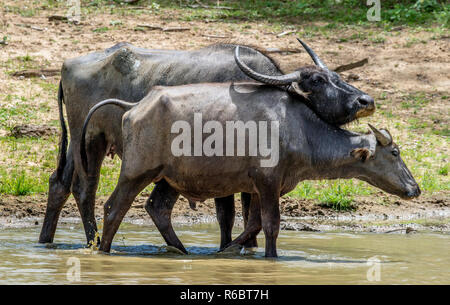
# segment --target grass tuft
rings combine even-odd
[[[42,190],[33,178],[27,175],[24,170],[20,172],[15,172],[8,174],[1,173],[2,178],[0,182],[0,193],[5,194],[9,194],[17,196],[22,196],[31,194],[37,192],[42,191]]]

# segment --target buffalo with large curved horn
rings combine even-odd
[[[240,47],[236,46],[234,55],[235,61],[244,74],[257,81],[274,86],[279,86],[290,93],[300,97],[317,113],[326,121],[330,122],[330,118],[336,115],[336,109],[332,110],[330,105],[338,105],[338,112],[348,114],[341,120],[334,120],[336,125],[341,125],[349,122],[354,119],[371,115],[375,110],[375,104],[373,98],[342,80],[338,74],[328,69],[327,67],[314,51],[305,43],[301,39],[297,39],[316,64],[304,66],[291,73],[280,75],[266,75],[255,71],[246,64],[240,57]]]
[[[249,67],[240,59],[239,54],[240,47],[236,45],[235,52],[235,60],[240,69],[247,75],[251,78],[266,84],[275,85],[289,85],[293,82],[300,81],[301,76],[299,71],[295,71],[289,74],[278,76],[274,76],[264,75],[257,72],[253,70]]]
[[[300,39],[298,37],[297,39],[300,43],[302,45],[313,60],[316,65],[325,70],[329,71],[328,67],[327,67],[314,51],[305,43]]]
[[[277,76],[270,76],[261,74],[255,71],[250,68],[240,59],[239,54],[239,46],[236,46],[235,53],[235,60],[237,64],[244,73],[250,77],[256,80],[267,84],[274,85],[290,85],[294,82],[300,81],[301,77],[300,71],[295,71],[291,73],[285,75]],[[312,59],[317,66],[327,71],[330,71],[327,67],[314,51],[305,43],[298,38],[296,39],[300,42]]]
[[[261,74],[253,70],[249,67],[240,59],[239,55],[239,51],[240,47],[236,45],[235,52],[235,60],[240,69],[247,75],[251,78],[266,84],[275,85],[289,85],[293,82],[300,81],[301,76],[299,71],[295,71],[289,74],[278,76],[270,76]]]

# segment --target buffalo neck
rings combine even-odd
[[[299,176],[305,179],[325,179],[352,178],[356,176],[358,168],[362,162],[351,155],[352,150],[359,148],[366,148],[372,151],[375,149],[376,141],[372,134],[363,134],[355,133],[327,123],[319,118],[314,112],[305,105],[301,103],[295,103],[295,109],[289,112],[295,119],[289,121],[293,122],[289,128],[291,131],[290,152],[294,154],[299,172]]]

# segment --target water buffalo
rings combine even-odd
[[[71,192],[74,196],[80,212],[88,242],[93,240],[97,230],[94,214],[94,204],[101,165],[106,154],[122,155],[121,124],[122,110],[115,108],[101,113],[91,122],[86,144],[89,167],[87,175],[80,172],[80,159],[72,153],[79,150],[81,139],[81,127],[89,109],[99,101],[109,98],[118,98],[133,102],[139,101],[156,85],[176,85],[205,82],[222,82],[234,80],[248,80],[252,78],[282,87],[298,102],[305,102],[323,119],[334,125],[344,124],[360,117],[370,115],[375,110],[373,98],[345,83],[333,72],[329,71],[317,55],[305,44],[301,42],[317,66],[305,66],[290,74],[285,75],[271,58],[250,47],[243,47],[241,56],[247,67],[244,71],[236,64],[233,54],[234,45],[216,45],[194,51],[169,51],[141,49],[128,44],[121,43],[103,52],[95,53],[64,61],[58,99],[62,134],[58,167],[50,178],[47,209],[39,240],[41,243],[52,242],[60,212]],[[234,216],[233,195],[215,200],[222,233],[221,246],[231,241],[231,232]],[[151,196],[155,206],[171,208],[168,201],[158,201],[167,190],[164,184],[157,184]],[[71,141],[67,150],[67,131],[64,121],[62,105],[64,100],[66,108]],[[243,194],[243,210],[247,212],[250,197]],[[311,93],[307,98],[298,94],[310,89]],[[151,213],[154,209],[147,205],[145,209]]]
[[[404,198],[413,198],[420,194],[419,187],[401,158],[399,150],[388,131],[372,127],[373,133],[360,134],[347,131],[322,120],[304,103],[300,103],[286,91],[274,86],[245,83],[222,83],[218,84],[197,84],[169,87],[155,87],[138,105],[114,99],[101,102],[91,109],[84,124],[83,138],[91,116],[107,118],[108,108],[121,108],[126,110],[122,122],[122,166],[117,186],[104,206],[104,227],[99,250],[108,252],[117,229],[137,194],[150,183],[164,180],[175,192],[193,200],[227,196],[239,192],[252,193],[252,200],[249,224],[237,242],[244,242],[255,235],[259,228],[255,224],[260,219],[266,238],[266,257],[277,257],[276,240],[280,225],[279,197],[295,188],[298,182],[307,179],[317,179],[358,178],[386,191]],[[227,129],[229,122],[245,124],[246,129],[240,138],[230,144],[229,137],[234,137],[235,129]],[[270,149],[277,152],[277,162],[267,164],[267,155],[261,152],[262,142],[271,143]],[[196,138],[199,116],[204,124],[200,138],[204,151],[196,155]],[[251,126],[271,126],[270,133],[252,132]],[[189,131],[183,141],[179,140],[181,128],[184,132],[193,126],[194,131]],[[83,145],[80,152],[83,166],[88,167]],[[245,155],[240,154],[239,139],[244,145]],[[206,154],[205,147],[210,147],[216,153]],[[216,138],[218,129],[226,130]],[[256,154],[255,147],[261,149]],[[254,209],[260,209],[260,215]]]

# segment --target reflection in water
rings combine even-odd
[[[37,243],[40,227],[0,230],[0,284],[17,283],[51,283],[60,284],[69,283],[68,271],[73,270],[72,257],[80,263],[79,267],[81,283],[154,284],[306,284],[437,283],[450,283],[450,234],[416,234],[412,235],[390,234],[319,233],[282,231],[279,237],[278,244],[280,259],[264,259],[263,246],[253,253],[243,255],[238,252],[218,253],[219,233],[217,224],[211,224],[176,228],[190,255],[182,255],[174,252],[164,245],[164,241],[154,227],[123,224],[116,237],[111,254],[101,254],[84,247],[84,235],[80,225],[59,226],[54,244],[45,246]],[[367,281],[378,277],[368,276],[368,270],[379,273],[379,282]],[[258,244],[265,245],[262,233]]]

